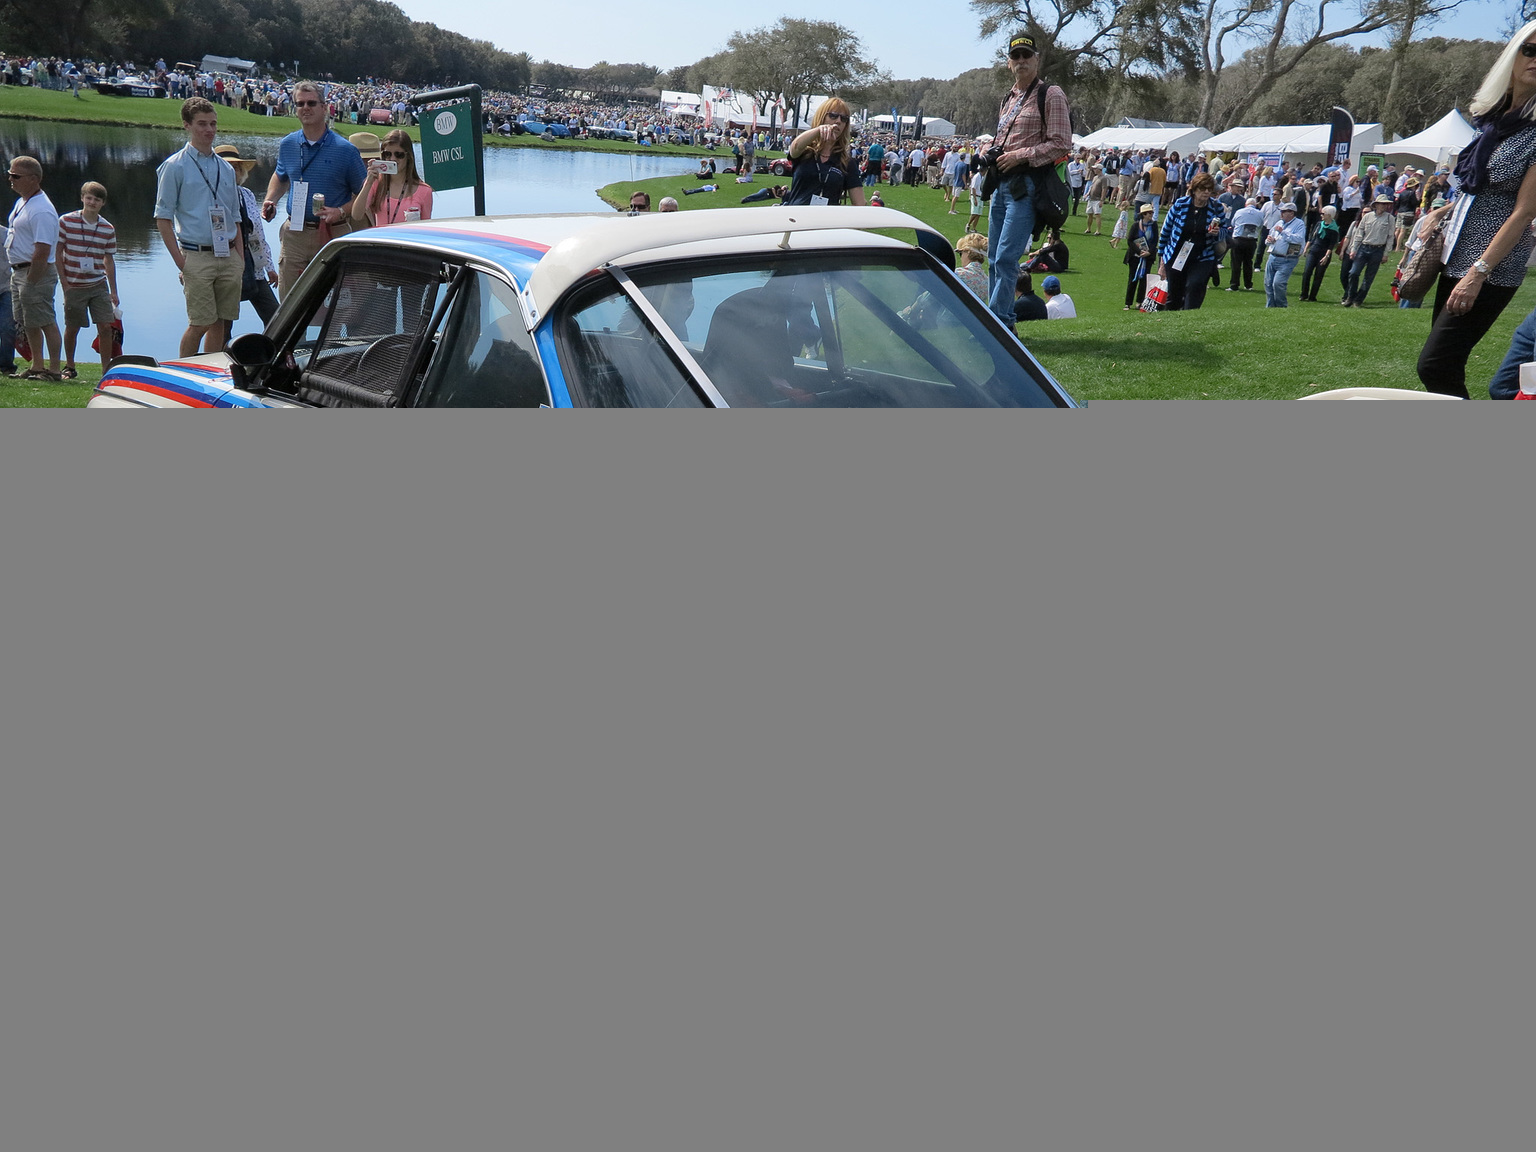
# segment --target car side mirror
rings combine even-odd
[[[231,376],[234,387],[263,396],[268,390],[265,384],[254,382],[253,377],[260,369],[270,366],[277,356],[277,347],[274,341],[263,332],[249,332],[236,337],[226,346],[226,352],[231,361]]]

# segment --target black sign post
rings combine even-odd
[[[449,89],[418,92],[408,97],[408,102],[414,106],[468,100],[468,116],[470,123],[469,139],[473,156],[474,211],[477,216],[485,216],[485,192],[482,95],[480,86],[471,84]],[[436,166],[430,150],[429,138],[435,135],[426,121],[421,120],[424,168],[429,172]],[[448,124],[439,135],[445,142],[454,135],[457,125]],[[463,187],[466,182],[448,183],[446,187]],[[453,158],[445,157],[441,162],[446,167]]]

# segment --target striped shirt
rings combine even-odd
[[[82,287],[105,281],[105,258],[116,254],[115,227],[100,215],[94,225],[85,220],[83,213],[76,211],[60,217],[58,255],[57,265],[66,287]]]

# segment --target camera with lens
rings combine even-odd
[[[982,153],[981,160],[982,165],[989,167],[995,166],[1006,150],[1002,143],[995,143]]]

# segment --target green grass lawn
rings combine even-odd
[[[93,360],[89,363],[77,363],[79,380],[59,383],[28,381],[0,377],[0,408],[84,408],[101,376],[100,365]],[[25,370],[26,364],[18,360],[18,370]]]
[[[1062,230],[1071,253],[1070,270],[1060,277],[1076,306],[1078,320],[1026,323],[1019,331],[1027,346],[1081,403],[1097,399],[1206,398],[1294,398],[1330,388],[1357,386],[1420,388],[1414,366],[1430,325],[1430,309],[1398,309],[1389,294],[1395,254],[1383,262],[1364,309],[1344,309],[1335,265],[1316,304],[1300,302],[1301,268],[1291,277],[1287,310],[1266,309],[1258,279],[1252,291],[1227,292],[1227,272],[1198,312],[1144,314],[1123,311],[1127,270],[1123,263],[1124,245],[1112,250],[1109,235],[1115,218],[1107,217],[1103,237],[1084,237],[1085,219],[1078,215]],[[699,186],[691,176],[618,183],[601,189],[600,195],[615,206],[626,205],[635,189],[678,198],[681,210],[740,206],[741,195],[776,181],[760,174],[753,186],[739,185],[726,173],[717,192],[682,197],[681,188]],[[1474,398],[1486,398],[1486,385],[1505,354],[1515,327],[1536,304],[1536,277],[1531,277],[1471,356],[1467,384]],[[938,189],[881,186],[885,206],[915,215],[954,241],[962,235],[969,208],[949,217]]]
[[[180,101],[102,95],[83,87],[79,101],[69,92],[0,85],[0,117],[132,127],[160,127],[181,131]],[[566,140],[545,141],[532,135],[506,137],[486,136],[487,147],[514,147],[688,156],[721,155],[699,147],[664,145],[648,146],[624,141]],[[220,134],[285,135],[299,127],[296,117],[268,117],[221,106],[218,111]],[[383,134],[378,126],[337,123],[332,126],[345,135],[365,130]],[[413,139],[420,141],[419,128],[406,128]],[[783,153],[759,153],[765,157]],[[729,149],[724,154],[729,163]]]

